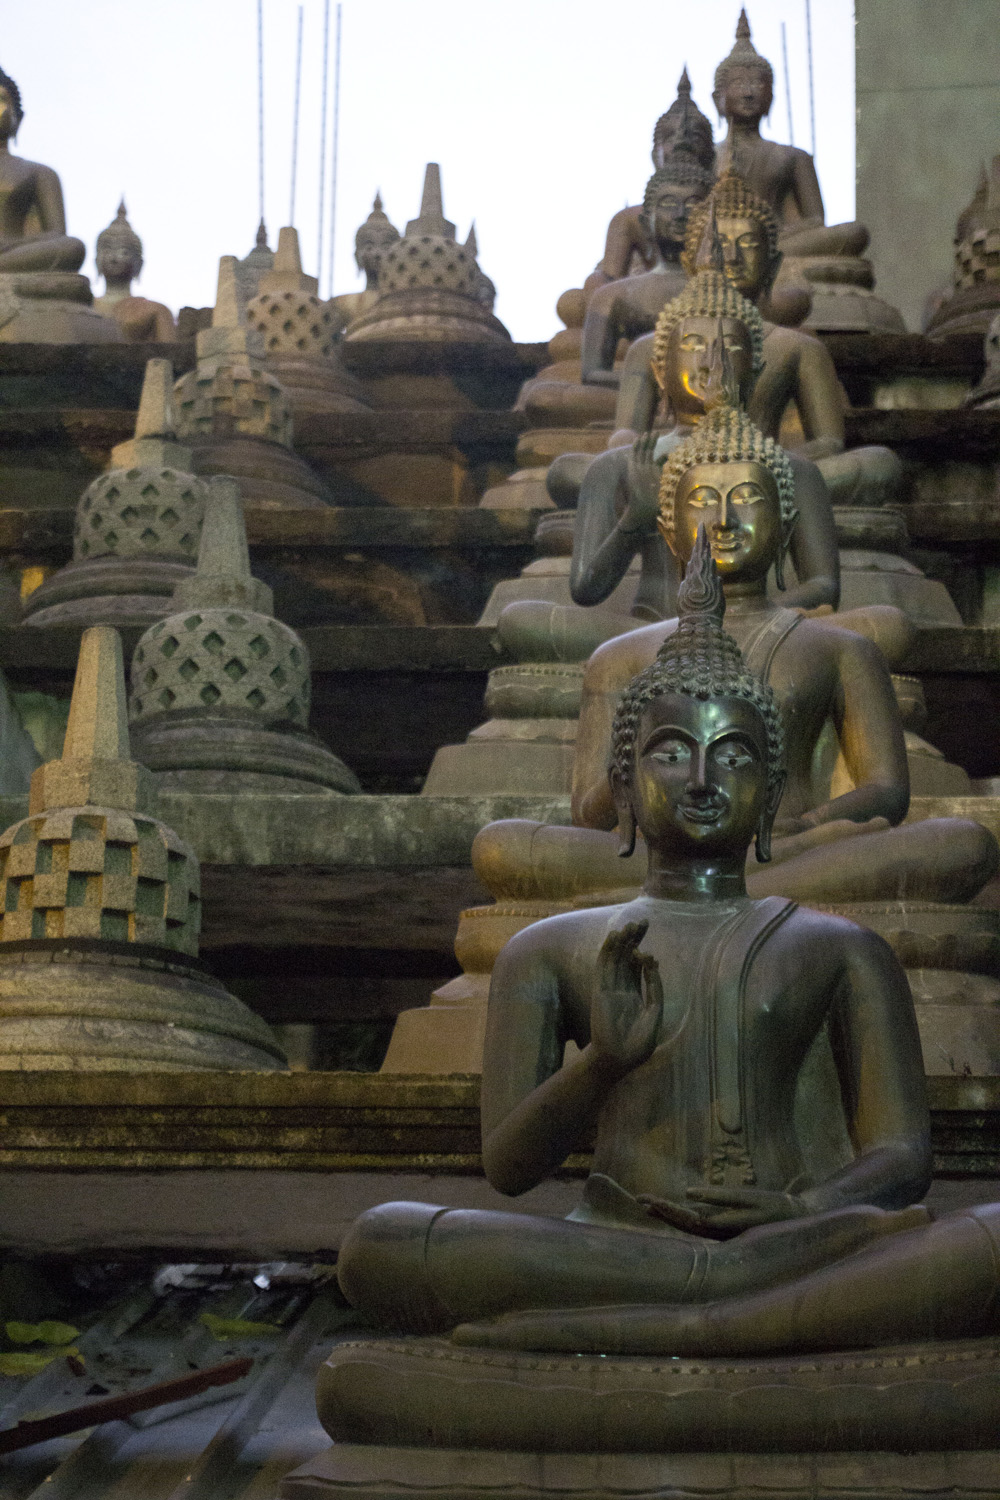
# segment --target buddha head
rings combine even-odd
[[[142,242],[128,222],[125,203],[121,200],[115,218],[97,237],[95,260],[98,273],[104,278],[107,285],[127,285],[140,274],[143,263]]]
[[[24,114],[20,93],[16,82],[0,68],[0,139],[7,140],[16,137]]]
[[[725,599],[706,528],[700,529],[678,597],[678,627],[663,643],[654,662],[629,683],[622,696],[612,728],[612,762],[608,773],[618,813],[623,857],[633,852],[637,827],[651,849],[681,858],[742,857],[754,839],[758,861],[769,860],[772,827],[785,783],[783,731],[773,691],[750,672],[736,642],[723,628]]]
[[[713,99],[720,116],[732,123],[756,125],[761,118],[769,114],[773,100],[773,73],[769,62],[758,53],[752,43],[749,22],[744,8],[741,12],[737,25],[735,43],[730,53],[717,67],[714,79]]]
[[[382,258],[386,251],[401,238],[399,232],[384,214],[380,192],[376,192],[372,211],[367,219],[358,229],[355,239],[355,259],[358,267],[366,276],[370,285],[376,286]]]
[[[730,168],[720,177],[708,198],[692,210],[689,218],[684,251],[681,257],[681,265],[691,275],[712,259],[720,259],[727,278],[743,296],[758,304],[769,293],[781,264],[782,255],[778,248],[778,222],[770,207]],[[714,232],[710,227],[714,217]]]
[[[686,155],[710,174],[714,170],[715,152],[711,123],[694,102],[691,96],[691,84],[685,66],[678,84],[677,97],[666,112],[657,119],[653,134],[652,157],[654,167],[658,169],[666,165],[669,157],[679,152]]]
[[[700,530],[704,529],[712,556],[724,582],[762,585],[773,564],[779,588],[784,588],[783,563],[798,515],[794,502],[794,476],[786,453],[770,438],[765,436],[738,407],[724,402],[710,412],[683,443],[673,450],[661,471],[658,529],[676,556],[686,563],[692,555]]]
[[[669,157],[664,165],[658,168],[647,182],[641,214],[642,222],[648,236],[656,245],[665,260],[677,262],[684,247],[689,216],[694,206],[705,199],[711,186],[711,172],[685,153],[679,152]]]
[[[728,364],[735,384],[734,404],[745,404],[763,362],[763,324],[758,310],[734,288],[720,270],[698,271],[678,296],[664,306],[656,322],[650,368],[676,419],[701,419],[718,391],[724,365]]]

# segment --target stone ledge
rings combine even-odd
[[[871,407],[848,408],[845,416],[846,438],[849,447],[868,444],[879,444],[903,450],[907,457],[952,459],[959,453],[964,460],[993,458],[1000,454],[1000,410],[934,409],[883,409]]]
[[[481,1176],[478,1078],[464,1075],[440,1077],[347,1073],[210,1073],[190,1074],[4,1073],[0,1112],[0,1169],[137,1171],[229,1168],[297,1172],[416,1172]],[[1000,1162],[1000,1079],[928,1079],[936,1173],[953,1177],[994,1177]],[[589,1170],[588,1150],[570,1156],[556,1177],[577,1179]]]

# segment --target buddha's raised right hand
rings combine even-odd
[[[597,982],[590,1013],[590,1047],[599,1060],[623,1076],[648,1060],[655,1048],[662,1014],[663,992],[656,958],[636,951],[648,929],[648,922],[631,922],[606,937],[597,959]]]
[[[630,534],[650,533],[654,530],[659,510],[659,493],[661,466],[653,456],[660,433],[648,431],[636,439],[628,456],[625,479],[627,494],[627,502],[619,522],[621,529]]]

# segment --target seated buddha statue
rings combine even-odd
[[[749,413],[766,434],[777,437],[787,407],[795,406],[805,439],[794,451],[819,465],[834,503],[881,507],[894,498],[901,482],[901,464],[888,448],[873,446],[845,450],[845,400],[832,359],[821,341],[804,331],[767,320],[764,326],[764,365],[750,400]],[[757,306],[766,308],[783,258],[779,245],[779,223],[771,207],[731,169],[719,179],[709,198],[691,212],[682,262],[689,273],[721,256],[725,274],[734,287]],[[653,336],[647,334],[633,342],[621,371],[615,433],[608,447],[632,440],[653,422],[660,395],[649,365]]]
[[[94,306],[105,315],[114,318],[128,343],[175,342],[176,328],[171,310],[163,304],[132,294],[131,284],[141,273],[143,262],[142,242],[128,221],[125,204],[123,198],[112,223],[97,236],[95,260],[97,271],[105,279],[105,295],[95,300]]]
[[[680,573],[657,523],[660,469],[670,453],[684,444],[710,409],[719,404],[745,406],[765,365],[765,326],[756,308],[718,268],[697,271],[680,294],[660,311],[647,368],[674,422],[665,432],[647,431],[630,445],[618,445],[592,459],[585,470],[576,505],[570,578],[571,606],[527,599],[509,603],[498,618],[498,638],[515,660],[584,660],[603,641],[634,628],[639,621],[674,618]],[[825,484],[815,464],[800,456],[789,456],[796,521],[788,540],[797,579],[787,603],[807,608],[838,604],[839,567],[833,519]],[[639,578],[629,614],[607,603],[639,556]]]
[[[615,215],[609,227],[604,257],[588,286],[589,296],[583,330],[581,365],[583,382],[616,387],[615,357],[620,339],[630,340],[653,327],[661,306],[681,290],[686,274],[680,264],[690,209],[707,195],[714,176],[714,148],[711,125],[692,100],[686,67],[679,82],[677,99],[655,124],[653,142],[654,173],[646,185],[642,207],[628,207]]]
[[[654,127],[651,153],[654,170],[664,168],[670,156],[678,152],[686,155],[711,175],[714,169],[715,149],[711,124],[692,99],[690,80],[685,66],[679,81],[675,100],[658,119]],[[587,282],[588,290],[653,267],[656,260],[656,251],[643,216],[643,206],[637,205],[618,210],[609,223],[603,257]]]
[[[909,806],[909,781],[903,731],[886,662],[900,655],[900,611],[884,606],[830,618],[808,618],[771,600],[766,591],[769,569],[779,572],[794,529],[794,481],[787,455],[738,410],[721,407],[706,417],[663,464],[659,495],[661,535],[682,562],[687,562],[702,523],[727,597],[726,628],[741,647],[752,669],[773,690],[786,730],[787,772],[770,863],[751,862],[747,886],[754,896],[774,894],[821,902],[916,900],[966,902],[993,876],[1000,858],[994,838],[977,823],[962,819],[933,819],[900,826]],[[641,881],[640,858],[630,867],[615,861],[617,808],[607,781],[612,725],[621,694],[632,677],[649,665],[678,624],[673,619],[635,629],[602,644],[587,662],[573,769],[572,829],[516,821],[492,823],[480,833],[473,851],[475,871],[495,896],[526,899],[606,889]],[[830,779],[818,774],[818,751],[832,725],[851,789],[831,796]],[[869,639],[849,628],[856,617]]]
[[[773,74],[770,63],[754,49],[745,9],[741,11],[733,48],[715,71],[713,98],[720,116],[728,122],[727,136],[718,149],[718,172],[735,170],[773,211],[780,226],[780,245],[787,258],[784,276],[805,280],[815,294],[808,325],[832,331],[905,331],[900,314],[871,293],[875,281],[870,262],[861,258],[870,238],[867,228],[858,221],[826,226],[824,206],[813,158],[803,150],[761,137],[759,121],[770,113],[773,99]]]
[[[341,294],[332,298],[329,305],[339,328],[344,328],[353,320],[369,310],[379,295],[378,279],[382,258],[385,252],[401,238],[399,232],[384,213],[381,195],[377,190],[370,215],[358,229],[355,238],[355,259],[358,269],[366,278],[365,288],[359,292]]]
[[[886,943],[846,920],[802,908],[783,896],[753,897],[744,878],[750,844],[765,869],[786,779],[784,714],[776,692],[755,674],[723,621],[724,597],[705,526],[730,494],[736,509],[757,508],[774,485],[769,471],[712,476],[702,468],[694,494],[702,528],[679,599],[680,617],[623,692],[614,720],[607,786],[622,829],[623,853],[641,831],[649,861],[642,889],[629,902],[557,915],[514,936],[498,958],[491,985],[482,1087],[482,1151],[486,1176],[498,1191],[516,1197],[545,1180],[591,1134],[595,1152],[581,1201],[566,1220],[394,1202],[367,1211],[349,1229],[338,1258],[338,1282],[351,1303],[377,1324],[410,1333],[452,1332],[458,1344],[672,1354],[686,1343],[716,1349],[715,1310],[786,1295],[794,1337],[852,1344],[861,1318],[839,1317],[819,1295],[800,1319],[787,1288],[842,1274],[857,1289],[859,1266],[884,1263],[898,1244],[903,1264],[916,1265],[915,1235],[938,1264],[942,1239],[971,1246],[983,1314],[996,1287],[1000,1224],[990,1219],[982,1252],[962,1219],[945,1237],[919,1204],[931,1179],[930,1128],[919,1037],[906,977]],[[860,1336],[868,1344],[896,1324],[887,1316]],[[772,537],[779,535],[778,508],[764,504]],[[913,1289],[893,1301],[913,1314]]]
[[[86,253],[83,242],[66,234],[65,214],[60,179],[52,168],[11,155],[9,143],[16,136],[24,114],[19,90],[14,80],[0,69],[0,273],[51,272],[77,272]]]

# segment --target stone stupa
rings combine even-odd
[[[197,964],[201,885],[197,858],[187,844],[155,817],[156,797],[150,774],[130,759],[122,651],[116,631],[96,626],[83,634],[62,758],[43,765],[32,776],[28,816],[0,836],[0,1070],[188,1071],[206,1069],[271,1070],[284,1067],[284,1057],[266,1025]]]
[[[238,480],[244,500],[269,509],[316,507],[327,505],[326,489],[292,447],[293,425],[290,403],[279,381],[266,366],[264,337],[249,325],[238,288],[235,256],[220,258],[217,298],[211,327],[198,332],[196,340],[197,367],[181,376],[174,387],[179,437],[193,448],[196,472],[206,475],[231,475]]]
[[[928,321],[926,331],[931,338],[939,339],[969,333],[985,337],[994,316],[1000,309],[1000,154],[993,157],[989,169],[983,163],[973,198],[958,217],[954,238],[953,290],[940,303]]]
[[[374,304],[349,324],[344,335],[346,342],[377,340],[490,343],[511,341],[509,333],[492,314],[484,288],[487,279],[477,263],[475,235],[464,246],[456,242],[454,224],[444,218],[439,165],[431,162],[426,166],[420,216],[407,224],[404,236],[383,253],[378,273],[378,297]]]
[[[311,678],[308,650],[296,632],[273,617],[273,595],[266,585],[252,577],[239,492],[233,479],[212,479],[196,573],[177,587],[169,617],[152,626],[140,639],[132,659],[129,708],[134,754],[155,776],[159,787],[208,792],[358,792],[361,788],[354,774],[308,730]]]
[[[329,304],[319,300],[317,278],[303,274],[297,229],[282,227],[273,266],[260,277],[260,292],[247,303],[246,312],[248,327],[262,335],[266,364],[280,382],[292,407],[293,422],[308,416],[368,410],[361,386],[343,367],[336,349],[337,323]]]
[[[147,361],[134,438],[112,448],[110,468],[89,485],[77,505],[72,561],[45,580],[24,602],[25,622],[35,626],[112,624],[118,626],[144,626],[167,613],[175,586],[190,575],[196,563],[208,483],[192,473],[192,451],[176,438],[173,405],[173,368],[167,359]]]

